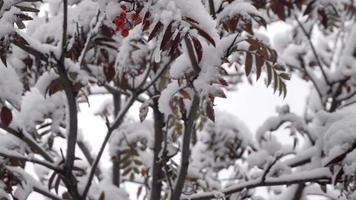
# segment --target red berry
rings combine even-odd
[[[115,20],[115,24],[117,28],[121,28],[125,23],[126,19],[121,17],[116,17]]]
[[[121,34],[123,37],[127,37],[129,34],[129,30],[125,28],[121,30]]]

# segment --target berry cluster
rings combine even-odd
[[[126,6],[125,5],[121,5],[121,11],[120,15],[115,18],[113,22],[116,26],[116,31],[121,33],[121,34],[123,37],[127,37],[129,34],[129,30],[133,28],[133,27],[141,22],[141,18],[138,12],[136,11],[128,11]],[[128,19],[128,15],[130,16]]]

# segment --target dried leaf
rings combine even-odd
[[[149,106],[151,102],[151,99],[150,99],[148,100],[147,100],[143,103],[141,105],[139,109],[139,117],[141,122],[143,122],[146,118],[149,110]]]
[[[267,87],[271,84],[272,80],[272,72],[273,74],[272,67],[272,66],[268,61],[266,67],[267,65]]]
[[[247,52],[246,54],[245,63],[245,70],[247,77],[250,73],[252,68],[253,58],[251,53]]]
[[[1,122],[4,126],[8,127],[10,124],[13,118],[11,110],[5,106],[3,106],[1,110],[0,116]]]
[[[286,80],[290,80],[290,75],[286,73],[282,73],[278,75],[280,76],[280,77]]]
[[[213,106],[214,105],[210,102],[208,102],[206,108],[206,112],[207,116],[211,121],[215,122],[215,114]]]
[[[202,59],[203,54],[203,50],[202,46],[200,42],[197,38],[193,37],[192,36],[192,40],[193,42],[194,48],[197,54],[198,61],[199,63]]]
[[[98,200],[105,200],[105,193],[103,192],[101,192]]]
[[[159,32],[163,25],[161,22],[157,22],[157,23],[154,27],[148,38],[148,41],[152,40]]]
[[[180,92],[179,93],[185,98],[191,100],[191,97],[189,93],[183,89],[178,91]]]
[[[166,45],[168,44],[168,42],[171,38],[174,32],[172,30],[172,23],[174,22],[171,22],[167,27],[163,36],[163,37],[160,47],[161,50],[164,50]]]
[[[257,56],[255,57],[256,63],[256,79],[257,81],[260,77],[262,71],[262,67],[264,63],[263,59],[259,56]]]

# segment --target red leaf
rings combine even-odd
[[[271,0],[271,8],[274,13],[282,20],[284,21],[286,17],[283,3],[281,1],[277,0],[273,0],[272,2]]]
[[[152,40],[159,32],[162,26],[162,23],[160,22],[158,22],[153,29],[148,38],[148,41]]]
[[[0,116],[1,122],[4,126],[8,127],[11,122],[13,118],[12,117],[12,113],[10,109],[4,106],[3,106],[1,110]]]
[[[164,50],[167,45],[168,42],[171,38],[174,32],[172,30],[172,23],[174,22],[171,22],[167,27],[165,32],[163,36],[163,37],[160,47],[161,50]]]
[[[200,42],[197,38],[193,37],[192,38],[193,43],[196,53],[197,53],[198,61],[199,63],[201,60],[203,55],[203,51],[202,46]]]

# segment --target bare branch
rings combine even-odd
[[[221,192],[226,196],[230,195],[234,193],[239,192],[245,189],[250,189],[260,187],[268,186],[287,185],[301,183],[313,182],[317,182],[330,183],[332,175],[330,172],[329,168],[323,167],[325,168],[319,168],[307,171],[300,172],[296,172],[292,174],[285,175],[278,177],[272,177],[266,178],[265,182],[261,182],[261,180],[257,179],[239,183],[237,184],[222,190]],[[181,199],[198,200],[206,200],[211,199],[215,197],[215,192],[203,192],[205,193],[196,194],[185,197]]]

